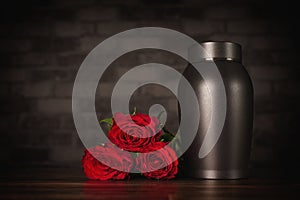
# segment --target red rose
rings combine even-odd
[[[141,154],[137,157],[136,162],[137,168],[141,171],[142,171],[144,176],[148,178],[163,179],[170,179],[174,178],[178,171],[178,162],[176,154],[173,149],[167,146],[165,146],[166,144],[162,142],[157,142],[147,148],[148,152],[147,154]],[[163,166],[167,163],[171,162],[172,160],[176,160],[170,164],[166,166]],[[159,169],[154,171],[153,172],[154,169]],[[160,151],[155,151],[158,150]]]
[[[141,114],[136,114],[131,116],[129,115],[124,115],[121,113],[115,113],[113,120],[113,124],[111,129],[108,134],[108,138],[109,138],[111,142],[115,144],[122,149],[133,152],[147,152],[147,146],[158,141],[162,133],[161,131],[157,132],[159,125],[159,120],[155,117],[150,117],[149,115]],[[117,125],[116,120],[118,123]]]
[[[125,179],[128,175],[128,171],[133,167],[134,163],[133,159],[130,153],[121,150],[111,144],[106,144],[103,146],[97,146],[91,149],[85,150],[85,154],[82,159],[82,163],[84,170],[84,172],[89,179],[100,180],[110,180],[108,179],[120,180]],[[115,170],[114,167],[120,169],[121,167],[124,171]],[[97,157],[100,161],[96,160]]]

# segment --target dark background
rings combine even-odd
[[[251,160],[250,165],[253,176],[259,175],[266,176],[295,177],[300,166],[299,135],[298,123],[300,88],[299,70],[298,27],[298,12],[291,3],[277,3],[273,1],[241,1],[207,0],[203,1],[191,0],[154,0],[128,1],[120,0],[114,1],[78,0],[71,1],[57,0],[36,0],[18,1],[12,0],[7,3],[1,3],[0,51],[0,160],[1,167],[6,166],[17,168],[28,166],[64,166],[81,168],[80,161],[83,154],[83,146],[76,133],[71,112],[71,96],[74,79],[81,63],[87,54],[98,44],[109,36],[128,29],[146,26],[156,26],[174,29],[186,34],[199,41],[212,40],[227,40],[240,43],[243,47],[243,62],[253,81],[255,94],[255,113]],[[129,69],[135,65],[154,61],[167,64],[182,72],[186,63],[173,55],[160,51],[146,50],[127,54],[114,62],[100,82],[97,97],[96,105],[99,118],[110,116],[109,103],[110,93],[116,80]],[[137,105],[138,111],[146,112],[149,105],[159,102],[167,107],[169,117],[167,124],[171,130],[176,130],[177,109],[175,97],[167,90],[158,86],[151,85],[139,89],[132,99],[132,105]]]

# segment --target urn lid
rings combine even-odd
[[[204,42],[200,43],[200,44],[202,48],[200,49],[196,46],[192,46],[189,50],[189,57],[192,62],[198,62],[204,60],[202,59],[209,60],[231,60],[239,62],[243,61],[242,60],[242,49],[240,44],[232,42],[226,41],[206,41],[208,42]]]

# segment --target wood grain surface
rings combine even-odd
[[[298,181],[271,179],[252,178],[240,180],[203,180],[178,178],[174,180],[163,181],[161,180],[148,180],[137,177],[133,177],[131,180],[121,181],[91,181],[86,179],[80,170],[64,169],[54,170],[50,168],[45,170],[39,169],[28,169],[22,172],[9,170],[6,174],[1,176],[0,189],[0,199],[47,199],[59,199],[63,200],[74,199],[102,199],[106,200],[128,199],[132,200],[139,199],[165,199],[175,200],[177,199],[192,200],[205,199],[203,200],[218,199],[296,199],[300,199],[300,185]]]

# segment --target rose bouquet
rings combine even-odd
[[[178,160],[175,151],[170,147],[166,145],[173,139],[174,135],[162,128],[160,122],[159,117],[151,117],[145,114],[137,113],[134,110],[134,113],[130,115],[125,115],[121,113],[115,113],[113,117],[100,121],[107,123],[109,128],[108,137],[111,143],[103,144],[92,148],[86,149],[82,161],[84,172],[89,179],[100,180],[122,180],[130,177],[130,171],[138,171],[147,178],[152,179],[173,179],[178,172]]]

